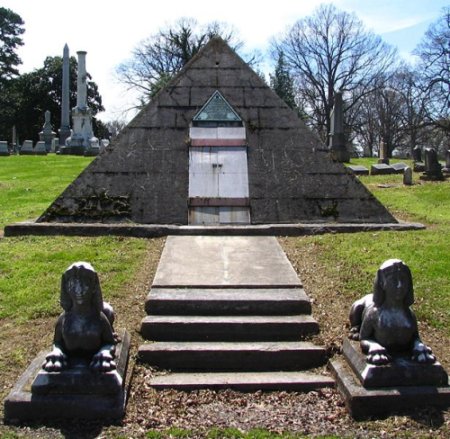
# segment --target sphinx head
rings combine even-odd
[[[411,272],[408,266],[402,261],[398,259],[389,259],[382,264],[378,270],[375,278],[373,292],[373,301],[376,306],[379,307],[383,305],[387,298],[391,301],[402,302],[404,307],[410,307],[414,302],[413,284]]]
[[[103,302],[99,279],[97,274],[92,265],[86,262],[78,261],[69,266],[62,276],[61,283],[61,291],[60,302],[63,309],[67,312],[71,311],[74,306],[80,306],[89,307],[97,313],[101,313],[103,306]]]

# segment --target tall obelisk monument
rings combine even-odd
[[[87,83],[86,60],[86,56],[87,52],[83,51],[77,51],[78,59],[77,92],[77,98],[76,107],[72,109],[73,130],[71,137],[70,144],[71,154],[78,154],[82,155],[90,146],[90,142],[93,137],[93,134],[91,118],[91,111],[87,105]]]
[[[61,110],[61,125],[59,131],[59,145],[64,147],[66,139],[70,136],[70,69],[69,53],[69,49],[67,44],[65,44],[63,52],[62,80],[62,87]]]

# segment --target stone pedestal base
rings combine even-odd
[[[441,181],[445,180],[445,178],[441,171],[441,173],[434,174],[425,172],[425,173],[420,176],[420,180],[429,181]]]
[[[87,156],[97,156],[99,153],[99,148],[89,148],[85,150],[84,155]]]
[[[342,147],[343,148],[339,148],[331,149],[331,156],[333,160],[342,163],[349,163],[350,161],[350,155],[346,148]]]
[[[425,170],[425,163],[423,162],[414,162],[413,171],[416,172],[424,172]]]
[[[437,363],[430,365],[411,364],[412,362],[403,358],[396,360],[393,365],[385,366],[373,366],[365,362],[364,355],[357,351],[356,347],[357,343],[345,341],[344,346],[344,353],[345,359],[335,359],[329,362],[329,367],[336,380],[337,386],[345,400],[346,406],[353,418],[360,419],[390,415],[403,410],[411,410],[419,407],[434,406],[445,408],[450,406],[450,388],[447,376],[441,365]],[[421,383],[440,382],[436,385],[411,385],[417,378]],[[362,382],[368,382],[371,388],[363,386]],[[425,376],[421,376],[421,367]]]
[[[63,146],[65,147],[61,147],[59,151],[61,155],[85,155],[86,149],[84,146]]]
[[[6,423],[16,423],[24,421],[58,419],[102,419],[111,420],[123,418],[126,398],[125,384],[130,344],[130,334],[124,330],[120,335],[121,341],[116,348],[116,358],[117,370],[103,374],[95,374],[89,370],[69,369],[62,372],[46,372],[41,369],[48,351],[42,352],[35,358],[28,368],[22,375],[6,399],[4,405],[4,417]]]
[[[447,374],[440,363],[436,361],[434,364],[424,364],[411,361],[408,356],[400,355],[395,357],[392,362],[386,365],[377,366],[366,362],[366,356],[362,353],[358,342],[352,341],[345,339],[343,345],[343,355],[362,385],[366,388],[401,386],[420,386],[424,385],[441,386],[448,384],[448,378]]]

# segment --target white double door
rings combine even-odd
[[[200,206],[193,204],[189,213],[189,224],[215,224],[250,223],[249,207],[244,205],[249,196],[247,156],[247,147],[190,147],[189,152],[189,199],[197,199],[206,205]]]

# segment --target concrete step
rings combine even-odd
[[[139,360],[152,366],[164,369],[174,370],[205,371],[270,371],[303,370],[324,365],[327,360],[326,350],[309,342],[296,342],[283,341],[281,342],[161,342],[144,344],[139,347],[138,356]]]
[[[220,289],[208,288],[204,289],[192,288],[151,288],[145,304],[146,314],[169,315],[263,315],[300,314],[311,314],[311,303],[303,288],[283,288],[279,289],[255,288],[251,289],[243,288],[228,288]]]
[[[141,325],[141,334],[146,340],[163,341],[226,341],[285,340],[298,340],[303,336],[316,334],[320,331],[318,324],[314,318],[308,315],[256,316],[163,316],[154,315],[143,318]]]
[[[219,389],[230,388],[239,391],[275,390],[282,391],[299,391],[306,392],[325,387],[334,387],[334,381],[331,377],[316,374],[301,372],[292,372],[284,371],[282,372],[245,372],[235,373],[231,372],[225,373],[173,373],[166,375],[157,376],[151,379],[149,383],[152,387],[158,390],[169,389],[184,391],[203,389]]]

